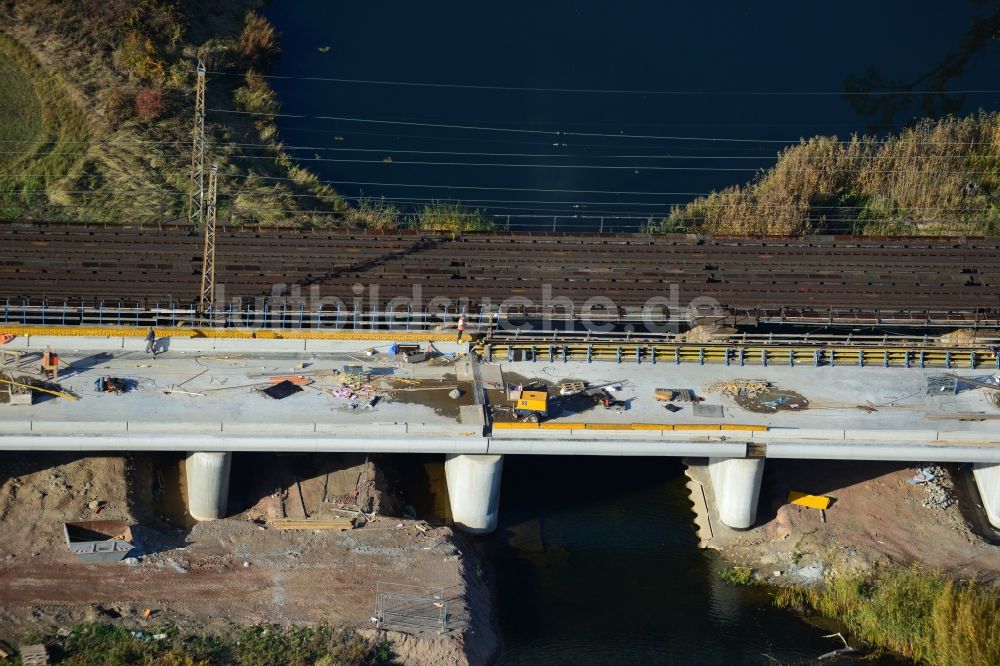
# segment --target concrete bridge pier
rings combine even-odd
[[[729,527],[746,530],[755,524],[764,465],[764,458],[709,458],[709,473],[720,520]]]
[[[188,455],[185,468],[187,485],[188,513],[194,520],[203,521],[220,519],[227,515],[231,461],[232,454],[228,452],[193,452]]]
[[[470,534],[488,534],[496,529],[498,518],[500,484],[502,472],[503,455],[486,455],[448,454],[445,460],[445,473],[452,516],[456,527]]]
[[[990,523],[994,527],[1000,529],[1000,464],[974,463],[972,469],[974,478],[986,513]]]

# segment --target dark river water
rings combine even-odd
[[[488,564],[485,573],[494,591],[497,619],[505,649],[501,664],[536,666],[554,664],[581,666],[669,664],[729,665],[734,664],[805,664],[840,645],[822,636],[831,633],[772,606],[767,591],[726,585],[718,576],[723,563],[697,547],[683,469],[677,458],[507,456],[504,463],[498,530],[492,535],[475,539],[475,545]],[[448,520],[448,503],[442,456],[392,456],[393,476],[400,480],[405,499],[416,508],[418,515]],[[885,657],[868,663],[886,666],[907,663]]]
[[[282,106],[281,137],[292,153],[347,197],[382,196],[405,209],[436,200],[459,200],[523,229],[635,229],[644,219],[710,190],[750,180],[785,145],[809,135],[895,131],[921,116],[995,109],[1000,95],[982,91],[997,89],[998,64],[996,3],[967,1],[857,0],[829,3],[577,1],[509,2],[347,2],[274,0],[265,11],[281,32],[283,55],[270,70]],[[493,579],[506,664],[748,664],[802,663],[835,647],[822,631],[770,606],[765,593],[726,586],[718,579],[717,564],[697,548],[678,460],[509,457],[504,470],[499,531],[479,541]],[[423,514],[443,512],[446,501],[440,460],[414,460],[425,491],[413,490],[411,500]],[[842,95],[846,90],[892,94]]]
[[[804,136],[893,130],[924,116],[996,108],[1000,95],[992,91],[941,95],[938,90],[997,90],[996,2],[968,0],[846,0],[834,4],[801,2],[676,2],[569,0],[478,2],[331,2],[323,0],[274,0],[265,11],[282,33],[283,56],[271,69],[272,81],[287,116],[279,121],[283,141],[318,174],[347,196],[385,196],[407,209],[432,199],[461,200],[522,228],[547,229],[579,226],[633,228],[649,215],[659,215],[700,193],[751,179],[785,145]],[[843,96],[847,85],[853,92],[900,93]]]

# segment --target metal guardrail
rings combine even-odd
[[[1000,369],[1000,355],[996,346],[947,347],[924,345],[874,345],[819,343],[807,346],[791,346],[783,344],[690,344],[635,342],[548,343],[528,342],[485,342],[480,343],[478,350],[485,360],[566,362],[571,361],[604,361],[644,363],[673,363],[720,364],[725,366],[770,365],[805,366],[839,366],[872,367]]]
[[[464,316],[468,326],[482,331],[524,332],[532,335],[557,333],[577,337],[600,335],[599,331],[610,326],[614,335],[663,337],[663,331],[676,331],[698,324],[713,324],[733,326],[836,326],[1000,329],[1000,314],[989,312],[846,310],[759,309],[665,311],[654,314],[628,307],[570,313],[560,309],[464,307],[457,305],[446,311],[415,310],[412,306],[391,308],[331,305],[314,308],[294,299],[261,297],[227,304],[211,313],[200,313],[194,304],[177,301],[166,302],[49,302],[43,299],[7,298],[0,301],[0,323],[75,326],[79,325],[196,326],[304,329],[332,328],[346,330],[433,330],[437,327],[453,327],[459,316]]]

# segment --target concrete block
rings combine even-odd
[[[476,426],[481,427],[485,424],[485,414],[482,405],[464,405],[460,407],[460,420],[462,425]]]

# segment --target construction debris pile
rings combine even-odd
[[[918,468],[917,473],[906,481],[911,485],[923,485],[926,491],[926,496],[922,503],[924,508],[946,509],[956,502],[956,498],[950,476],[942,466],[928,464]]]
[[[766,380],[742,379],[733,379],[716,382],[707,387],[707,392],[718,392],[734,399],[739,406],[751,412],[758,413],[774,413],[780,410],[802,410],[808,408],[810,401],[797,392],[778,388]]]
[[[371,378],[370,374],[362,371],[361,366],[347,366],[344,372],[337,374],[338,387],[328,391],[332,396],[348,401],[354,409],[362,402],[369,402],[373,399],[379,397],[379,392]]]
[[[706,392],[719,393],[733,398],[740,397],[744,397],[755,398],[766,391],[772,389],[772,384],[765,380],[735,379],[715,382],[706,388]]]

